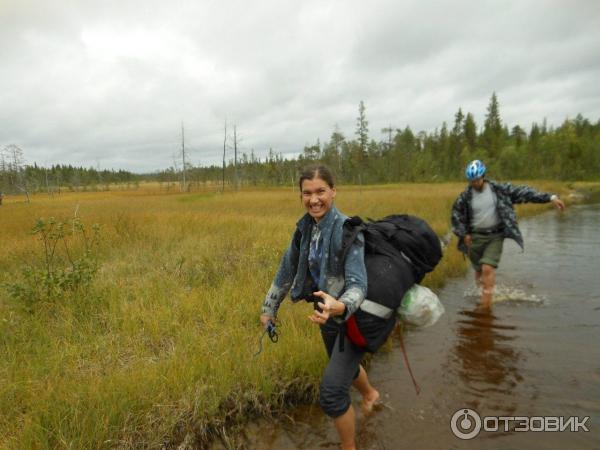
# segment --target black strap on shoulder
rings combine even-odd
[[[365,229],[366,225],[362,219],[358,216],[354,216],[349,218],[345,221],[343,225],[342,246],[342,260],[344,260],[349,250],[355,241],[359,233]]]

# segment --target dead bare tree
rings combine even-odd
[[[226,156],[227,134],[227,121],[225,118],[224,131],[223,152],[222,173],[222,191],[224,194],[225,186],[225,176],[226,160]]]
[[[182,182],[181,189],[182,191],[186,191],[186,160],[185,145],[184,126],[183,121],[181,125],[182,142],[181,147],[182,145],[181,155],[182,153]]]
[[[235,123],[233,127],[234,135],[234,187],[236,191],[238,188],[238,184],[237,163],[237,138],[236,129],[236,125]]]
[[[17,189],[25,194],[28,202],[30,202],[29,191],[27,185],[27,181],[24,172],[24,166],[25,162],[22,149],[14,144],[9,144],[4,148],[4,152],[7,156],[9,160],[8,168],[9,166],[9,183]]]
[[[8,167],[5,156],[5,151],[3,147],[0,151],[0,194],[5,190],[8,185],[7,179],[8,177]],[[1,196],[0,199],[1,202]]]
[[[234,156],[234,185],[236,190],[238,190],[241,182],[239,173],[238,172],[237,158],[238,152],[238,147],[241,141],[238,137],[237,132],[237,127],[234,123],[234,134],[233,138]]]
[[[7,186],[7,178],[8,174],[7,167],[7,162],[6,164],[4,149],[0,149],[0,206],[2,205],[2,201],[4,196],[4,191]]]

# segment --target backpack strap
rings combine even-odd
[[[342,251],[341,255],[342,261],[344,261],[349,250],[356,240],[358,235],[366,226],[363,221],[359,216],[348,217],[343,225],[342,244]],[[354,333],[358,332],[359,336],[360,334],[353,315],[347,321],[340,324],[339,329],[339,351],[344,352],[344,342],[347,335],[352,340]]]
[[[359,233],[363,231],[366,227],[366,225],[362,219],[358,216],[355,216],[347,218],[343,225],[342,244],[342,252],[341,257],[343,261],[352,245],[355,241]]]
[[[364,299],[359,308],[364,311],[382,319],[388,319],[394,314],[395,310],[392,309],[380,304],[367,299]]]

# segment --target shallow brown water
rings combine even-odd
[[[551,212],[520,222],[527,248],[524,254],[512,241],[507,241],[499,271],[497,301],[491,314],[477,312],[471,272],[465,278],[451,280],[439,294],[447,313],[431,328],[406,330],[404,340],[413,371],[421,387],[421,394],[417,396],[403,361],[397,335],[390,350],[378,353],[369,370],[370,379],[382,394],[383,404],[368,418],[359,416],[357,438],[360,449],[536,448],[600,448],[600,267],[600,205],[570,208],[564,216]],[[243,438],[248,448],[267,449],[299,449],[338,448],[338,439],[332,423],[323,415],[318,406],[303,406],[276,421],[258,421],[246,428]],[[509,431],[482,431],[471,440],[459,440],[451,431],[450,421],[454,413],[466,408],[473,410],[493,424],[492,416],[566,416],[589,417],[585,423],[590,432],[515,431],[524,422],[510,422]],[[358,407],[359,397],[353,392],[354,403]],[[537,428],[541,422],[527,422]]]

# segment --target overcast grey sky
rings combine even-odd
[[[148,172],[173,165],[173,156],[180,148],[181,121],[185,123],[186,141],[193,165],[217,163],[221,157],[224,121],[236,123],[242,150],[264,156],[269,149],[289,155],[300,152],[305,144],[328,140],[336,123],[347,138],[353,138],[359,100],[364,100],[371,138],[381,140],[384,126],[432,131],[446,120],[450,126],[457,108],[472,112],[480,126],[493,90],[498,94],[502,119],[511,127],[518,124],[527,128],[545,118],[551,126],[580,113],[594,122],[600,118],[600,0],[549,1],[356,1],[210,0],[184,1],[100,1],[0,0],[0,148],[8,144],[20,145],[28,162],[46,165],[60,163]]]

